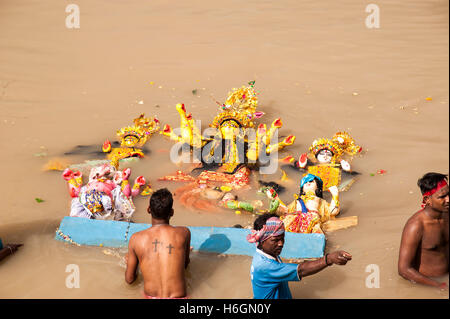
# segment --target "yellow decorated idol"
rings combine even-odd
[[[351,158],[355,155],[361,152],[362,148],[356,144],[351,136],[346,132],[337,132],[331,139],[325,138],[315,139],[309,148],[309,153],[303,153],[295,164],[298,168],[306,170],[305,174],[307,173],[312,174],[321,178],[323,182],[323,186],[324,190],[328,190],[331,186],[338,186],[340,191],[348,189],[354,181],[353,175],[359,174],[352,171],[351,164],[342,157],[347,155]],[[349,175],[345,182],[345,185],[342,185],[342,173]],[[314,163],[308,163],[308,156]]]
[[[275,140],[276,132],[282,125],[281,119],[274,120],[268,130],[265,124],[261,124],[256,128],[255,120],[261,117],[265,113],[257,112],[258,101],[256,92],[254,88],[254,80],[247,86],[232,89],[229,93],[225,103],[221,105],[219,114],[213,120],[209,126],[214,133],[204,136],[200,133],[200,128],[195,125],[192,115],[187,113],[184,104],[177,104],[176,108],[180,116],[180,135],[176,134],[170,125],[165,125],[161,133],[176,142],[189,144],[192,149],[201,149],[202,163],[217,163],[225,173],[233,173],[243,164],[253,163],[258,164],[262,156],[267,156],[295,143],[295,136],[289,136],[279,143]]]
[[[152,134],[159,130],[159,122],[157,118],[146,118],[142,113],[138,118],[134,119],[134,125],[121,128],[117,131],[117,135],[120,141],[120,147],[112,147],[111,142],[107,139],[103,144],[102,149],[104,153],[107,153],[107,158],[111,161],[111,165],[117,169],[119,166],[119,160],[131,157],[143,157],[144,153],[141,148],[145,144]]]

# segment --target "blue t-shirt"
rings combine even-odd
[[[256,248],[256,252],[253,258],[251,269],[251,277],[254,299],[293,299],[288,284],[289,281],[300,281],[297,270],[298,268],[298,264],[288,263],[283,263],[271,256]]]
[[[0,250],[3,249],[3,246],[1,238],[0,239]]]

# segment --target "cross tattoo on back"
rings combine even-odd
[[[159,241],[157,240],[159,239],[155,239],[152,243],[154,246],[154,252],[158,251],[157,250],[158,245],[159,243],[162,247],[163,243]],[[174,247],[170,242],[168,246],[165,247],[169,250],[169,254],[171,254],[172,249],[176,248]]]
[[[151,243],[154,245],[154,251],[156,252],[157,251],[157,247],[158,243],[160,243],[156,238],[155,241]]]

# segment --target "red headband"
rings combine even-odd
[[[431,190],[424,193],[423,196],[422,208],[423,207],[425,206],[425,196],[430,196],[437,192],[438,191],[442,188],[446,186],[447,186],[447,181],[444,179],[439,182],[438,182],[436,187]]]

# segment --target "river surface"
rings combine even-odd
[[[0,235],[4,243],[24,243],[16,255],[0,263],[0,298],[141,298],[142,277],[132,286],[124,282],[123,250],[100,247],[77,247],[53,239],[60,220],[69,214],[70,200],[65,183],[58,172],[41,169],[50,159],[61,158],[75,164],[93,157],[89,155],[62,156],[77,145],[97,145],[99,150],[105,139],[116,140],[115,131],[131,123],[140,113],[158,117],[162,123],[178,128],[179,118],[174,105],[181,102],[206,128],[219,110],[214,100],[223,102],[231,88],[243,86],[253,79],[259,94],[259,110],[267,113],[260,121],[269,124],[278,116],[284,120],[280,135],[296,134],[295,144],[279,154],[297,156],[306,151],[315,138],[330,137],[339,130],[348,131],[365,151],[352,161],[353,170],[362,173],[351,189],[341,194],[342,216],[359,216],[359,226],[327,234],[327,252],[342,248],[354,256],[346,266],[334,266],[290,286],[294,298],[449,298],[448,292],[413,284],[400,277],[397,272],[398,252],[402,229],[408,218],[420,208],[421,195],[416,183],[423,174],[430,171],[449,173],[448,0],[374,1],[237,1],[168,1],[2,0],[0,4],[0,141],[2,170],[0,224]],[[249,271],[252,257],[211,255],[193,252],[187,272],[188,294],[194,298],[253,298]],[[153,188],[166,187],[174,191],[179,185],[157,181],[157,177],[174,172],[178,167],[167,158],[172,142],[158,134],[153,136],[145,145],[152,151],[146,158],[132,165],[132,178],[142,174],[151,181]],[[233,211],[205,212],[189,211],[176,203],[173,225],[214,226],[250,225],[255,217],[250,214],[235,215]],[[66,28],[66,5],[76,3],[80,9],[80,29]],[[149,198],[137,197],[134,221],[149,223],[150,218],[146,211]],[[80,288],[66,288],[67,265],[78,265],[80,272]],[[372,2],[379,6],[380,28],[368,28],[366,6]],[[291,182],[286,182],[287,191],[281,195],[283,201],[290,202],[298,184],[297,176],[291,176]],[[379,287],[367,288],[366,279],[373,273],[371,264],[379,269]],[[279,181],[279,171],[272,180]]]

